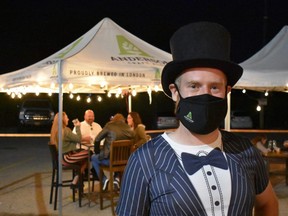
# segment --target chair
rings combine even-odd
[[[61,186],[58,182],[59,178],[58,171],[58,153],[56,147],[56,145],[50,144],[48,144],[51,156],[52,162],[52,178],[51,183],[50,198],[50,202],[48,203],[52,204],[54,190],[55,188],[54,203],[54,210],[58,209],[57,208],[57,205],[58,187]],[[72,178],[67,180],[63,180],[62,183],[62,187],[70,187],[72,182],[75,175],[79,176],[78,184],[79,198],[79,207],[81,207],[81,202],[83,190],[82,183],[81,166],[76,164],[70,165],[62,165],[62,170],[71,170],[72,172]],[[72,192],[73,198],[73,202],[75,202],[75,195],[76,191],[73,187]]]
[[[103,198],[106,197],[110,199],[111,205],[112,214],[115,215],[114,206],[115,208],[116,203],[114,202],[114,198],[119,196],[119,190],[114,190],[113,186],[114,172],[118,172],[121,174],[123,174],[131,152],[130,150],[133,143],[132,140],[118,140],[112,142],[110,148],[110,161],[109,166],[101,165],[100,166],[100,174],[99,178],[100,180],[100,208],[102,211],[103,207]],[[102,180],[104,171],[109,171],[110,175],[109,182],[108,191],[103,191],[103,184]],[[121,184],[121,177],[120,179],[120,186]]]

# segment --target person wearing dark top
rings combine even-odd
[[[110,121],[106,124],[100,132],[95,139],[95,154],[93,154],[91,159],[92,165],[96,172],[99,178],[100,170],[100,166],[101,164],[105,165],[109,165],[109,160],[110,146],[113,141],[118,140],[128,140],[126,139],[132,140],[134,137],[134,133],[132,129],[125,123],[125,119],[123,115],[118,113],[112,117]],[[103,190],[106,190],[109,180],[104,174],[102,179],[99,180],[103,182]],[[105,138],[103,148],[101,149],[99,153],[98,152],[100,148],[100,142]],[[119,187],[119,181],[115,175],[114,184],[115,184]]]
[[[133,129],[135,134],[133,148],[132,146],[132,151],[134,151],[142,145],[148,141],[148,139],[145,130],[145,126],[142,122],[141,118],[138,112],[130,112],[129,114],[128,112],[127,121],[128,125]]]
[[[254,211],[254,216],[278,216],[278,201],[270,182],[269,177],[263,158],[259,152],[252,144],[250,140],[226,131],[218,129],[227,114],[227,95],[235,84],[241,77],[243,70],[240,65],[230,61],[230,34],[224,27],[216,23],[206,22],[199,22],[186,25],[177,30],[170,39],[170,44],[173,60],[164,66],[161,77],[161,83],[164,93],[175,102],[175,114],[179,121],[179,126],[175,131],[167,132],[152,139],[137,149],[130,157],[122,179],[120,195],[116,211],[117,216],[135,216],[182,215],[197,216],[201,215],[234,216],[252,216]]]

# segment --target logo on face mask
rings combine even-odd
[[[192,114],[190,111],[188,114],[183,117],[188,121],[192,123],[194,122],[192,118]]]

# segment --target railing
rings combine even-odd
[[[265,130],[247,129],[231,129],[230,132],[237,133],[241,133],[241,135],[248,136],[246,137],[251,138],[257,134],[262,133],[266,133],[268,137],[268,139],[275,139],[280,141],[281,142],[285,140],[288,140],[288,130]],[[0,137],[50,137],[50,133],[41,133],[43,134],[37,133],[27,133],[23,134],[19,133],[0,133]],[[158,135],[168,131],[173,131],[176,129],[163,129],[161,130],[146,130],[146,133],[150,135],[152,138]]]

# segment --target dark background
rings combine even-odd
[[[283,98],[287,97],[286,93],[272,92],[271,91],[267,99],[268,103],[264,108],[264,126],[260,127],[260,113],[255,110],[258,103],[257,98],[261,97],[261,93],[249,91],[245,94],[238,90],[233,90],[232,93],[231,106],[231,110],[239,110],[246,111],[251,117],[253,121],[253,129],[288,129],[288,113],[287,115],[288,106],[287,101],[282,101]],[[81,94],[81,100],[70,99],[68,94],[63,94],[63,109],[68,115],[70,120],[75,118],[82,120],[86,109],[92,109],[95,113],[95,121],[104,126],[111,116],[117,113],[122,113],[126,118],[127,114],[127,98],[109,98],[105,95],[101,95],[103,99],[102,102],[96,102],[96,95],[92,97],[92,102],[88,104],[86,101],[87,94]],[[147,93],[138,93],[137,96],[132,98],[132,110],[139,112],[145,125],[147,130],[157,129],[157,116],[173,116],[174,108],[174,103],[169,98],[165,96],[163,92],[152,92],[152,104],[149,103],[149,98]],[[0,108],[0,131],[6,130],[14,132],[19,122],[18,117],[20,104],[27,98],[48,98],[52,103],[56,113],[58,110],[58,93],[50,97],[45,94],[40,94],[38,97],[33,94],[28,94],[19,99],[12,99],[9,95],[2,93],[0,96],[0,101],[2,101]],[[49,131],[50,128],[44,128],[45,131]],[[71,120],[70,122],[70,127],[72,127]],[[35,128],[30,129],[35,130]]]
[[[10,72],[33,64],[53,54],[83,35],[105,17],[109,17],[119,25],[131,33],[149,43],[170,53],[169,44],[169,39],[173,32],[183,25],[196,21],[212,21],[220,23],[230,31],[232,39],[231,59],[239,64],[249,58],[258,51],[266,44],[288,23],[287,0],[171,0],[152,0],[98,1],[60,0],[56,1],[36,0],[1,0],[0,5],[0,74]],[[82,120],[85,109],[90,108],[94,110],[96,119],[102,126],[106,123],[111,115],[120,112],[126,115],[127,111],[126,99],[104,98],[102,103],[93,102],[88,105],[83,99],[79,102],[70,99],[64,94],[64,109],[72,120],[75,116]],[[156,119],[158,115],[172,115],[174,106],[172,101],[165,97],[163,93],[159,92],[152,95],[152,104],[150,105],[147,93],[141,93],[132,99],[132,109],[139,112],[148,129],[155,129]],[[271,92],[267,98],[267,104],[264,108],[264,124],[261,128],[270,129],[288,129],[288,117],[287,110],[288,106],[287,93]],[[250,91],[245,94],[238,90],[232,90],[232,110],[245,110],[253,118],[254,128],[260,128],[260,113],[255,111],[259,98],[263,98],[263,93]],[[11,99],[7,94],[0,94],[0,127],[15,127],[18,122],[18,107],[26,97],[36,97],[33,95],[27,95],[21,99]],[[50,98],[57,112],[58,100],[58,94]],[[37,97],[47,97],[45,94]]]

